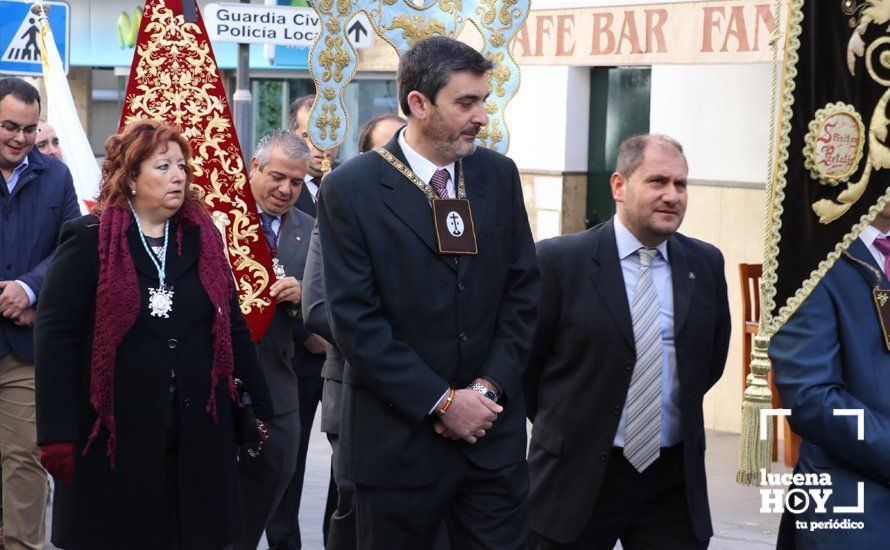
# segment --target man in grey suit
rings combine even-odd
[[[271,288],[271,295],[277,302],[273,320],[259,344],[260,361],[270,388],[274,415],[268,426],[270,436],[258,457],[251,457],[245,452],[241,453],[239,472],[244,503],[244,523],[242,535],[234,547],[238,550],[255,550],[266,526],[271,547],[276,533],[286,531],[289,526],[273,524],[270,520],[295,470],[300,436],[298,380],[290,362],[294,354],[293,327],[301,321],[298,316],[302,292],[301,285],[310,236],[314,221],[311,217],[293,207],[300,193],[306,173],[309,153],[306,143],[293,133],[280,130],[266,135],[258,142],[250,173],[251,190],[258,208],[265,238],[276,264],[282,268]]]

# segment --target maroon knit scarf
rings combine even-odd
[[[96,299],[90,387],[90,402],[98,415],[83,452],[85,456],[101,427],[105,427],[109,434],[106,454],[113,470],[115,465],[116,427],[114,413],[114,374],[117,350],[128,332],[134,327],[140,310],[143,306],[135,269],[126,234],[133,218],[129,209],[108,207],[102,211],[99,226],[99,256],[100,264]],[[226,379],[231,399],[238,402],[233,377],[233,357],[230,328],[230,300],[234,285],[220,235],[210,218],[198,205],[186,202],[173,218],[178,224],[176,236],[177,252],[181,256],[182,226],[198,227],[200,234],[200,250],[198,262],[199,278],[214,307],[215,313],[213,325],[213,363],[210,375],[210,395],[206,410],[217,423],[217,406],[214,391],[219,381]]]

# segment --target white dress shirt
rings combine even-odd
[[[404,154],[410,168],[418,177],[422,181],[429,183],[436,171],[440,169],[444,169],[448,171],[450,177],[447,183],[447,190],[449,198],[456,198],[455,185],[455,163],[453,162],[445,166],[439,166],[422,156],[408,145],[404,137],[405,131],[403,128],[399,133],[398,142]]]
[[[680,387],[677,369],[674,328],[674,306],[672,280],[666,240],[656,247],[658,252],[652,260],[650,270],[660,306],[659,311],[663,365],[662,373],[660,446],[669,447],[682,441],[680,401]],[[638,249],[644,246],[622,223],[616,214],[613,218],[617,246],[628,303],[632,307],[634,294],[639,277],[639,257],[636,253]],[[613,445],[617,447],[624,447],[626,403],[620,418]]]
[[[304,184],[309,191],[312,198],[314,202],[317,202],[317,197],[319,186],[316,181],[315,177],[307,174]]]
[[[860,233],[859,238],[866,246],[883,273],[885,270],[885,264],[886,258],[873,243],[879,238],[888,236],[870,224]]]

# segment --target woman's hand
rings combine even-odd
[[[70,442],[44,444],[41,448],[39,458],[41,465],[55,478],[60,480],[65,484],[70,483],[73,476],[75,444]]]

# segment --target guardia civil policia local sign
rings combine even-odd
[[[43,76],[43,71],[39,43],[39,27],[38,16],[30,11],[35,2],[22,0],[0,0],[0,74],[9,74],[29,76]],[[47,15],[64,67],[64,73],[68,74],[69,62],[69,5],[63,2],[53,1],[45,1],[41,3],[49,9]]]

